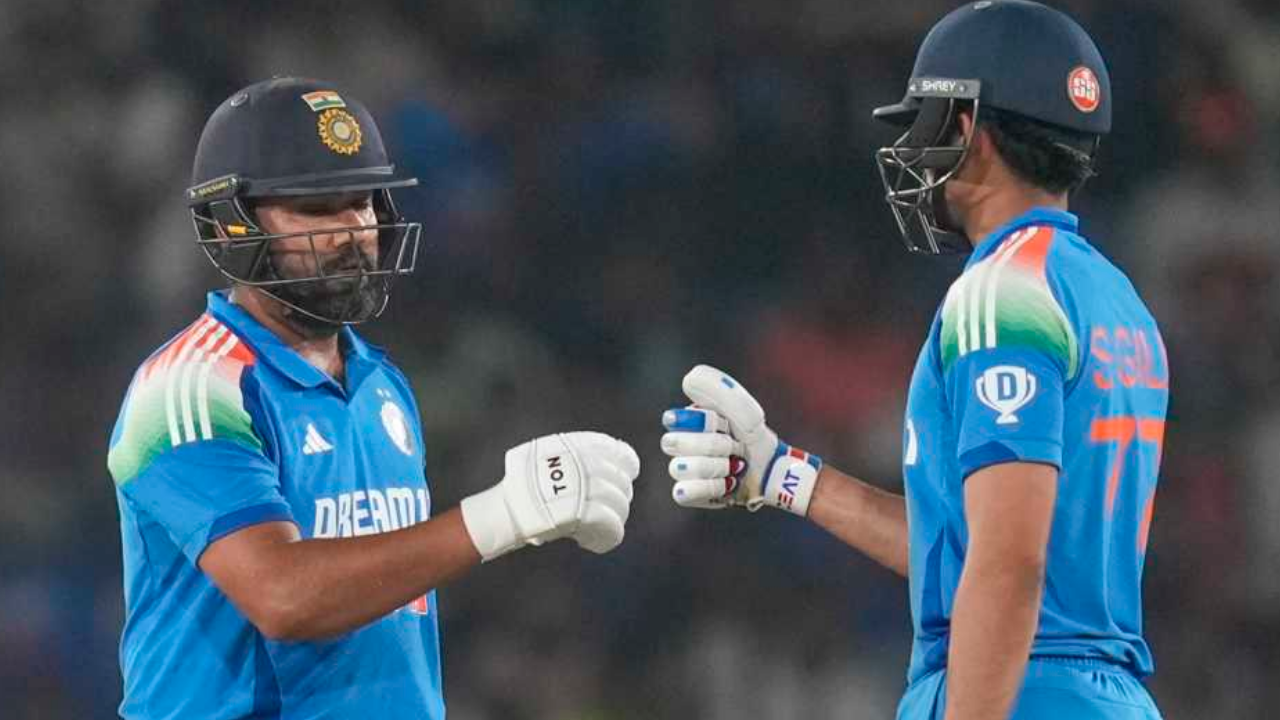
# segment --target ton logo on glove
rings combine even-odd
[[[558,496],[562,491],[567,490],[569,486],[563,483],[565,475],[562,465],[562,459],[560,455],[545,458],[545,460],[553,496]]]
[[[599,432],[573,432],[544,436],[515,447],[506,454],[506,473],[500,484],[463,500],[461,507],[465,526],[474,544],[486,562],[526,545],[538,545],[568,536],[582,547],[596,553],[605,553],[621,544],[633,494],[632,483],[639,473],[639,458],[629,444]]]

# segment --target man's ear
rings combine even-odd
[[[977,125],[974,121],[974,114],[971,109],[960,112],[957,117],[956,128],[961,137],[961,142],[967,143],[967,148],[965,164],[969,165],[980,164],[985,165],[991,161],[995,152],[995,146],[991,134],[985,125]]]
[[[962,109],[957,112],[956,116],[957,124],[957,128],[960,133],[962,140],[967,140],[972,134],[974,128],[973,109]]]
[[[975,125],[973,109],[966,109],[958,112],[956,120],[956,129],[959,134],[959,144],[968,145],[970,155],[979,150],[979,144],[985,134]]]

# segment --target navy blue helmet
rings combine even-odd
[[[236,283],[257,287],[301,315],[300,320],[332,325],[359,323],[380,315],[386,305],[393,278],[413,271],[421,229],[419,223],[406,222],[393,203],[390,190],[416,185],[417,179],[400,174],[390,162],[374,119],[362,104],[327,81],[287,77],[258,82],[233,94],[213,112],[202,131],[186,196],[196,230],[197,242],[220,272]],[[307,233],[270,234],[261,227],[254,213],[255,204],[276,198],[370,192],[377,226],[327,228]],[[378,231],[377,258],[366,257],[355,242],[345,243],[352,257],[329,263],[316,250],[315,236],[370,231]],[[303,237],[310,241],[312,274],[287,278],[272,259],[272,245],[282,239]]]
[[[959,139],[956,122],[959,110],[971,110],[975,124],[981,121],[981,108],[993,108],[1062,130],[1066,136],[1083,139],[1069,148],[1091,159],[1100,137],[1111,130],[1111,87],[1106,66],[1093,40],[1080,25],[1063,13],[1030,0],[984,0],[969,3],[949,13],[933,27],[920,45],[904,99],[895,104],[874,109],[875,118],[907,129],[893,145],[879,149],[876,160],[886,189],[886,197],[909,250],[933,254],[968,251],[971,243],[955,228],[947,226],[942,192],[936,192],[961,166],[969,144]]]

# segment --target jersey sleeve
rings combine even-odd
[[[1014,234],[991,256],[967,270],[952,287],[944,303],[940,342],[943,371],[950,409],[957,433],[956,456],[963,478],[988,465],[1017,461],[1043,463],[1062,468],[1064,390],[1079,371],[1079,344],[1072,323],[1054,295],[1047,278],[1046,264],[1055,233],[1051,228],[1031,227]]]
[[[194,564],[209,543],[246,526],[272,520],[293,520],[281,491],[278,466],[264,454],[264,441],[246,407],[241,381],[254,364],[254,355],[225,327],[210,318],[195,325],[137,371],[113,434],[107,465],[121,493],[139,510],[159,524]]]

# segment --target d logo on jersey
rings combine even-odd
[[[1034,397],[1037,387],[1037,378],[1022,366],[1000,365],[988,369],[976,380],[976,393],[982,403],[998,413],[997,424],[1006,425],[1019,422],[1019,418],[1014,413],[1025,405]]]

